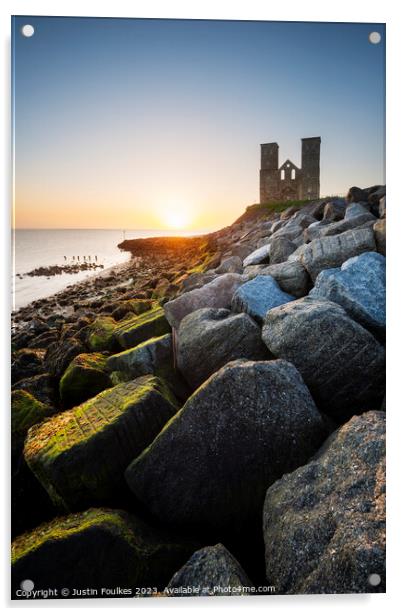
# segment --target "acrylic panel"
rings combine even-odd
[[[14,16],[12,20],[13,212],[11,452],[12,600],[223,596],[286,595],[385,592],[385,306],[386,204],[384,140],[385,108],[385,24]]]

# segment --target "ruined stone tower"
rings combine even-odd
[[[320,151],[321,137],[302,138],[301,169],[288,159],[279,168],[279,147],[277,143],[261,144],[260,194],[260,204],[273,200],[282,201],[320,198]]]

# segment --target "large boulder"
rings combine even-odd
[[[177,367],[191,387],[196,388],[212,374],[231,360],[243,358],[256,360],[269,358],[269,354],[261,339],[261,330],[248,314],[232,314],[228,309],[214,309],[204,308],[196,311],[186,316],[182,321],[178,332]]]
[[[82,597],[112,598],[116,596],[135,597],[135,588],[148,587],[163,590],[174,572],[184,564],[196,547],[194,542],[180,540],[176,537],[152,528],[138,518],[123,511],[110,509],[91,509],[57,518],[17,538],[12,544],[12,598],[35,598],[21,595],[21,581],[34,580],[35,589],[53,589],[57,591],[57,598]],[[66,594],[66,587],[71,594]],[[39,594],[36,598],[44,598]]]
[[[24,378],[16,382],[12,387],[14,389],[21,389],[33,395],[38,400],[48,405],[53,405],[58,397],[57,390],[57,381],[53,376],[48,373],[45,373]]]
[[[270,249],[270,263],[275,264],[280,263],[286,261],[289,256],[294,252],[297,247],[296,244],[287,237],[279,236],[271,240]]]
[[[294,297],[282,291],[275,279],[269,275],[260,275],[240,286],[235,293],[232,300],[232,310],[235,312],[245,312],[255,319],[258,323],[262,323],[267,311],[275,307],[294,300]]]
[[[297,298],[299,298],[307,294],[310,280],[306,270],[300,261],[287,261],[279,264],[264,266],[252,266],[246,269],[244,273],[251,278],[260,275],[268,275],[275,279],[278,284],[283,291]]]
[[[220,543],[213,546],[207,546],[195,552],[188,561],[172,578],[168,584],[165,593],[169,596],[228,596],[248,594],[249,590],[253,585],[239,563],[223,545]]]
[[[197,390],[153,442],[127,469],[126,478],[131,490],[156,518],[167,524],[194,532],[249,532],[260,519],[264,497],[267,487],[284,474],[305,463],[321,444],[325,434],[323,422],[311,396],[299,373],[293,365],[284,361],[270,361],[256,362],[239,360],[228,364],[216,373]]]
[[[385,256],[386,254],[386,219],[382,218],[376,222],[373,228],[375,237],[375,241],[377,248],[378,252]]]
[[[117,354],[110,356],[106,361],[106,367],[109,372],[119,371],[125,373],[132,378],[148,374],[155,374],[161,376],[163,372],[167,372],[173,364],[172,334],[166,334],[162,336],[152,338],[132,348]]]
[[[26,379],[44,372],[45,371],[44,360],[46,351],[43,349],[36,349],[24,348],[15,352],[12,358],[11,371],[12,383],[15,383],[22,379]]]
[[[353,229],[364,228],[369,228],[373,226],[377,219],[367,211],[365,213],[354,216],[335,222],[325,225],[321,223],[316,227],[316,231],[314,234],[314,239],[330,236],[337,235]],[[310,230],[308,229],[304,232],[305,233]]]
[[[25,438],[29,429],[34,425],[40,422],[55,413],[54,408],[38,400],[31,394],[23,390],[13,390],[11,396],[11,441],[12,457],[19,456],[22,450]]]
[[[326,203],[323,214],[323,220],[336,221],[342,220],[345,214],[346,204],[345,199],[336,199]]]
[[[215,270],[216,274],[235,273],[242,273],[243,271],[242,259],[238,256],[232,256],[223,260],[219,266]]]
[[[369,211],[369,207],[367,206],[363,203],[357,203],[351,202],[346,208],[344,219],[347,220],[351,218],[357,217],[361,215],[365,215],[370,212]]]
[[[150,338],[162,336],[170,331],[170,327],[168,322],[165,317],[163,307],[157,306],[141,314],[125,319],[118,324],[114,330],[113,336],[120,348],[127,349],[134,347]]]
[[[87,338],[86,342],[90,350],[95,352],[110,351],[114,350],[116,346],[113,334],[117,324],[113,317],[105,316],[98,317],[86,328]]]
[[[375,252],[367,252],[346,261],[341,268],[323,270],[317,277],[314,288],[310,292],[309,296],[318,299],[326,299],[341,305],[352,318],[377,335],[383,336],[385,332],[386,310],[385,296],[386,282],[386,272],[385,257]]]
[[[265,500],[263,519],[267,578],[270,584],[274,585],[278,594],[345,593],[362,593],[385,592],[385,416],[383,412],[372,411],[358,417],[354,417],[328,439],[313,460],[306,465],[285,476],[268,489]]]
[[[356,413],[365,411],[380,404],[384,390],[384,368],[385,356],[384,349],[372,334],[350,318],[342,307],[333,302],[306,297],[270,310],[266,316],[262,337],[268,348],[274,355],[292,362],[300,372],[320,409],[337,420],[342,420]]]
[[[236,290],[244,281],[243,277],[239,274],[234,274],[228,273],[220,276],[211,282],[198,289],[193,290],[183,294],[177,298],[166,303],[164,307],[166,317],[172,328],[178,329],[181,321],[188,314],[202,308],[230,308],[233,295]]]
[[[322,270],[341,266],[347,259],[365,252],[376,250],[376,246],[373,232],[371,228],[365,228],[346,231],[338,235],[316,239],[304,246],[301,255],[301,261],[314,281],[318,275]]]
[[[65,407],[77,405],[94,396],[112,385],[109,376],[106,371],[106,356],[100,353],[85,353],[77,356],[71,362],[60,380],[59,387],[60,399]]]
[[[148,446],[170,418],[177,410],[177,405],[164,383],[154,376],[145,376],[116,386],[101,393],[79,406],[55,416],[29,430],[24,449],[25,458],[30,468],[45,488],[56,505],[69,510],[101,503],[120,502],[125,492],[124,471],[130,462]]]
[[[243,266],[245,267],[250,265],[254,265],[264,263],[268,263],[270,258],[270,244],[266,244],[261,247],[257,249],[247,256],[246,257],[243,262]]]

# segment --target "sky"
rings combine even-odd
[[[378,24],[354,24],[181,20],[62,18],[20,16],[13,18],[13,134],[14,156],[14,223],[17,228],[98,228],[214,230],[232,223],[248,205],[259,201],[260,143],[279,142],[279,165],[288,158],[300,167],[301,137],[321,136],[321,196],[343,194],[353,185],[364,187],[385,182],[384,158],[385,90],[385,26]],[[380,44],[372,45],[368,37],[373,30],[383,35]],[[30,23],[35,29],[33,37],[23,37],[21,27]]]

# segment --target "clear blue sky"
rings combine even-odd
[[[321,135],[321,195],[343,194],[351,184],[363,186],[384,182],[384,126],[385,26],[378,24],[356,24],[58,18],[36,17],[15,17],[13,35],[15,134],[15,202],[17,227],[77,227],[158,228],[183,224],[193,229],[216,228],[232,222],[248,204],[258,201],[259,143],[277,141],[280,146],[280,163],[288,157],[300,166],[300,138]],[[36,28],[33,38],[23,38],[19,28],[28,22]],[[375,29],[384,37],[379,45],[369,44],[368,34]]]

